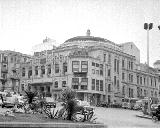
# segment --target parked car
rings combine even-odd
[[[9,92],[8,94],[5,95],[7,96],[3,96],[2,108],[5,107],[14,107],[16,103],[17,98],[12,96]]]
[[[47,106],[48,106],[52,108],[55,108],[56,107],[56,103],[54,99],[51,97],[45,97],[45,102],[46,100]]]
[[[94,109],[94,107],[90,106],[90,103],[86,101],[79,100],[75,100],[77,101],[77,105],[82,106],[86,109],[84,110],[93,111]]]

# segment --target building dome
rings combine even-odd
[[[89,29],[88,29],[86,33],[86,36],[78,36],[71,38],[67,40],[62,44],[61,43],[60,47],[75,46],[81,46],[79,47],[89,46],[95,46],[93,45],[100,43],[101,42],[105,43],[103,42],[111,42],[103,38],[98,37],[90,36],[91,33]]]

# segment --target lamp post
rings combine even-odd
[[[144,23],[144,29],[147,30],[147,64],[149,68],[149,29],[150,31],[153,27],[153,23]]]

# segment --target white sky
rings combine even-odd
[[[31,54],[32,47],[38,44],[42,43],[46,36],[56,40],[56,46],[63,43],[66,40],[75,36],[82,36],[86,34],[86,30],[89,29],[91,30],[91,35],[108,39],[118,44],[126,42],[134,42],[136,46],[140,49],[141,55],[141,62],[143,63],[147,61],[146,40],[146,36],[147,32],[143,28],[144,22],[153,22],[154,28],[150,32],[150,65],[152,66],[155,61],[160,58],[159,52],[160,50],[160,32],[157,26],[160,25],[160,0],[0,0],[0,50],[13,50],[27,54]]]

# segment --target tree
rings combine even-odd
[[[67,117],[68,120],[72,120],[72,115],[74,114],[74,110],[77,105],[76,100],[75,102],[76,92],[75,91],[69,88],[65,88],[67,89],[62,90],[61,95],[61,99],[65,104],[65,109],[66,109],[68,114]]]

